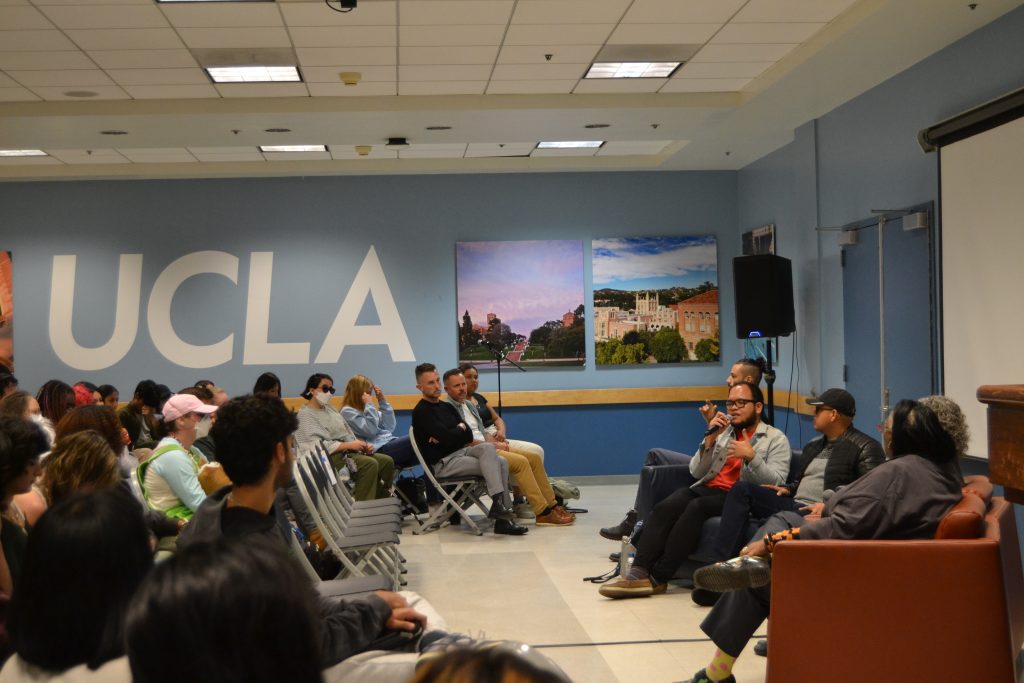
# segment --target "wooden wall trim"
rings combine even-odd
[[[727,398],[728,389],[722,386],[585,389],[528,391],[508,391],[502,393],[503,406],[515,407],[610,405],[658,403],[699,402],[709,399],[720,404]],[[814,409],[805,403],[806,397],[794,392],[776,390],[774,396],[776,409],[795,407],[800,414],[813,415]],[[411,410],[421,397],[417,394],[400,394],[387,397],[396,410]],[[285,403],[295,411],[305,403],[304,398],[284,398]],[[496,403],[497,396],[496,392],[480,392],[491,401]],[[340,409],[341,399],[337,396],[333,401],[333,405]]]

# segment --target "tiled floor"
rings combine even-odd
[[[698,626],[709,609],[693,605],[688,590],[672,587],[666,595],[614,602],[598,595],[596,585],[583,582],[582,577],[597,575],[613,567],[606,557],[619,546],[598,536],[597,529],[617,523],[634,498],[635,484],[582,487],[582,498],[573,504],[589,509],[571,528],[534,527],[523,537],[495,536],[489,532],[479,537],[458,528],[448,528],[420,537],[406,530],[400,547],[408,560],[408,588],[425,596],[447,620],[450,629],[484,637],[516,639],[536,645],[568,645],[542,649],[578,683],[660,683],[684,680],[707,663],[715,649]],[[752,643],[738,661],[734,672],[739,683],[761,683],[764,679],[766,660],[751,653]],[[687,643],[634,642],[684,638]]]

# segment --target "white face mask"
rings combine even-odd
[[[43,416],[40,414],[31,414],[30,417],[31,421],[41,425],[45,423]]]
[[[196,424],[196,438],[199,439],[207,436],[212,426],[212,422],[208,415],[206,416]]]
[[[330,402],[332,398],[332,394],[326,391],[315,394],[316,400],[323,406],[327,406]]]

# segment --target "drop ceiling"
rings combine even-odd
[[[48,156],[0,158],[0,179],[99,177],[192,177],[311,174],[621,170],[738,169],[790,140],[795,129],[1022,3],[1015,0],[985,0],[973,10],[959,0],[361,0],[354,12],[338,13],[321,1],[158,3],[153,0],[0,0],[0,149],[43,149]],[[296,83],[212,83],[200,64],[227,51],[238,62],[268,52],[294,56],[304,81]],[[662,54],[667,48],[693,55],[668,78],[583,79],[599,54]],[[602,140],[602,147],[587,149],[537,149],[537,142],[555,140]],[[259,145],[326,144],[327,152],[260,153]],[[341,72],[358,72],[362,78],[355,87],[341,83]],[[386,148],[388,137],[407,137],[408,147]]]

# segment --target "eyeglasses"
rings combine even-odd
[[[735,400],[726,400],[725,405],[727,409],[737,408],[741,409],[744,408],[749,404],[756,402],[751,400],[745,399],[737,399]]]
[[[321,386],[320,389],[322,391],[328,392],[335,395],[336,391],[335,387],[331,386]]]

